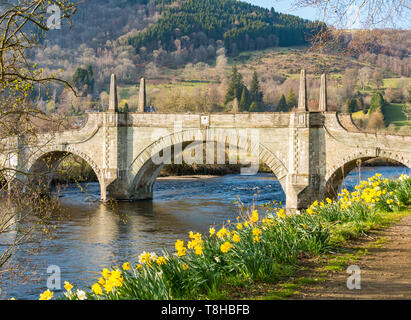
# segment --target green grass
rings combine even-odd
[[[122,87],[118,87],[119,96],[120,100],[129,100],[131,96],[140,94],[139,93],[139,88],[135,85],[129,85],[131,86]]]
[[[285,284],[280,284],[281,289],[273,290],[263,296],[260,296],[254,299],[263,300],[285,300],[290,298],[300,293],[300,292],[296,290],[300,287],[299,286],[293,283],[283,283]]]
[[[186,91],[191,91],[199,87],[203,87],[215,82],[211,81],[203,81],[194,79],[189,81],[181,81],[173,83],[166,83],[168,84],[160,83],[147,83],[146,87],[148,92],[152,90],[158,89],[162,90],[166,89],[167,90],[172,90],[183,89]],[[118,89],[120,100],[129,100],[131,96],[139,96],[139,85],[124,85],[118,87]]]
[[[386,126],[393,125],[397,128],[399,128],[403,126],[410,126],[411,128],[411,120],[407,120],[405,115],[402,111],[403,104],[395,103],[388,103],[384,108],[384,117],[386,124]],[[363,111],[357,111],[359,112],[354,112],[352,115],[353,119],[362,119],[367,118],[367,114],[366,113],[365,115]]]
[[[306,277],[302,276],[304,277],[298,278],[299,279],[295,280],[295,283],[299,285],[300,286],[304,286],[316,284],[322,283],[326,281],[326,278],[322,277]]]
[[[392,124],[398,127],[403,126],[411,126],[411,121],[409,120],[407,121],[406,117],[402,111],[403,104],[392,103],[388,104],[384,107],[384,118],[386,122],[387,126],[388,125]]]
[[[390,87],[394,89],[399,89],[404,82],[410,83],[411,82],[411,78],[386,78],[382,81],[384,81],[384,88],[388,88]]]

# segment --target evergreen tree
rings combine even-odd
[[[210,39],[223,41],[227,54],[234,55],[246,50],[253,50],[276,46],[289,46],[306,44],[309,35],[314,35],[325,26],[320,23],[316,23],[294,16],[280,13],[253,5],[242,1],[232,0],[185,0],[179,1],[179,6],[167,6],[161,10],[161,17],[145,30],[127,40],[127,44],[133,46],[137,52],[143,47],[150,52],[161,48],[168,52],[174,51],[176,47],[174,41],[186,36],[191,37],[189,41],[183,40],[183,47],[187,48],[192,47],[196,50]],[[190,40],[198,34],[203,35],[198,39]],[[178,35],[175,33],[178,28]]]
[[[364,110],[365,108],[365,106],[364,101],[362,96],[360,96],[358,100],[358,109],[360,110]]]
[[[239,111],[241,112],[248,111],[249,109],[248,95],[248,91],[246,87],[244,85],[243,87],[239,104]]]
[[[94,75],[93,70],[91,65],[87,65],[85,69],[87,73],[87,76],[86,83],[88,87],[88,92],[91,93],[94,91],[94,84],[95,80],[94,79]]]
[[[283,93],[282,95],[279,102],[278,107],[277,106],[278,111],[283,112],[288,112],[289,110],[289,108],[287,104],[286,99]]]
[[[228,87],[225,98],[225,104],[233,100],[236,98],[240,101],[241,101],[241,97],[244,86],[242,76],[238,71],[236,66],[233,66],[231,73],[229,82]]]
[[[123,108],[122,112],[126,112],[125,113],[129,112],[129,107],[128,103],[125,103]]]
[[[358,106],[357,101],[356,99],[351,99],[349,106],[349,112],[352,113],[356,112],[358,110]]]
[[[382,109],[385,104],[384,98],[380,92],[376,92],[373,96],[371,102],[369,110],[369,114],[373,113],[375,111],[378,109]]]
[[[87,65],[84,69],[80,67],[78,67],[72,77],[72,81],[74,85],[78,90],[82,92],[83,95],[87,95],[87,93],[92,93],[94,90],[94,76],[93,71],[91,65]]]
[[[260,112],[262,111],[261,104],[255,101],[253,101],[250,106],[249,111],[250,112]]]
[[[287,99],[286,99],[288,107],[290,110],[295,107],[297,107],[298,103],[297,99],[294,93],[293,88],[290,88],[290,90],[287,96]]]
[[[260,88],[257,72],[255,71],[254,71],[251,82],[250,87],[250,92],[251,100],[258,103],[261,103],[263,98],[263,94]]]
[[[342,109],[342,113],[346,113],[346,114],[350,113],[350,103],[351,103],[349,98],[348,97]]]

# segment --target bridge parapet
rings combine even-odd
[[[265,113],[215,113],[181,114],[155,113],[127,113],[127,125],[137,127],[168,127],[172,128],[177,123],[181,123],[182,127],[193,128],[201,128],[205,126],[209,127],[246,128],[252,127],[257,128],[288,127],[291,113],[278,113],[269,112]]]

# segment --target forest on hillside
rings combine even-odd
[[[158,74],[161,78],[161,72],[166,68],[180,68],[192,64],[205,64],[214,66],[223,48],[227,57],[236,57],[246,50],[258,50],[275,45],[284,46],[301,43],[309,44],[307,34],[311,29],[312,23],[294,16],[279,13],[274,9],[268,10],[239,1],[229,0],[220,1],[212,0],[203,1],[195,0],[89,0],[79,5],[70,25],[65,24],[61,30],[50,30],[42,48],[32,53],[32,58],[43,68],[52,72],[59,71],[59,76],[69,81],[77,68],[92,65],[96,84],[95,88],[98,92],[111,73],[115,73],[121,82],[138,82],[138,75],[152,76]],[[408,31],[398,32],[393,36],[389,30],[378,42],[370,40],[366,49],[352,55],[356,59],[383,68],[387,66],[396,73],[406,77],[411,75],[410,63],[411,37]],[[174,23],[180,23],[183,16],[200,24],[183,25],[183,29],[175,28]],[[357,34],[347,34],[346,43],[355,43]],[[188,31],[185,36],[182,31]]]
[[[278,13],[272,8],[270,10],[235,0],[186,0],[179,5],[165,9],[161,18],[154,24],[135,36],[128,39],[127,43],[136,48],[137,52],[151,52],[160,48],[167,52],[176,52],[187,57],[196,49],[202,47],[204,52],[203,60],[207,59],[207,51],[210,51],[209,46],[213,47],[218,39],[223,42],[228,55],[236,55],[242,51],[263,49],[275,46],[293,46],[307,44],[319,27],[318,22],[311,22],[295,16]]]

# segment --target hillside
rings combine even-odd
[[[101,85],[106,83],[110,73],[115,72],[120,82],[138,83],[136,75],[154,78],[170,68],[179,69],[191,64],[204,63],[213,67],[224,50],[224,55],[234,59],[250,52],[259,51],[269,48],[309,45],[308,40],[313,31],[313,23],[295,16],[279,13],[273,8],[269,10],[235,0],[112,0],[105,1],[89,0],[80,3],[77,12],[73,17],[71,26],[65,24],[61,30],[50,30],[44,43],[45,47],[34,52],[33,59],[42,67],[51,72],[59,71],[60,76],[69,81],[77,68],[91,65],[93,68],[97,91],[101,90]],[[381,36],[379,41],[372,41],[366,46],[368,51],[352,56],[356,59],[369,65],[392,70],[391,76],[401,75],[407,77],[411,76],[410,59],[410,31],[395,33],[387,32]],[[355,42],[357,32],[348,34],[346,42]],[[328,71],[333,71],[331,66]]]
[[[139,54],[142,50],[150,52],[154,50],[162,49],[168,52],[176,52],[180,55],[195,53],[196,49],[203,47],[205,51],[211,46],[215,46],[217,41],[222,41],[228,55],[236,55],[243,51],[259,49],[276,46],[291,46],[307,44],[309,40],[317,29],[317,24],[294,16],[277,13],[273,8],[269,10],[243,2],[235,0],[186,0],[163,11],[161,18],[148,28],[134,37],[129,38],[127,43],[132,45]]]
[[[137,107],[139,78],[145,76],[148,82],[148,103],[161,112],[191,112],[230,111],[234,105],[225,101],[232,68],[235,64],[241,76],[246,100],[248,100],[247,90],[251,90],[253,73],[256,73],[258,88],[261,92],[258,111],[275,111],[292,109],[298,89],[298,76],[301,69],[306,69],[308,76],[309,107],[314,110],[318,104],[319,75],[324,72],[329,74],[329,107],[333,110],[343,110],[349,103],[349,108],[358,112],[362,125],[368,126],[368,115],[364,114],[369,107],[373,96],[379,90],[392,108],[385,108],[386,124],[394,124],[396,129],[410,124],[402,111],[404,104],[410,101],[410,51],[411,31],[374,31],[378,41],[366,43],[362,52],[342,55],[331,51],[314,51],[307,42],[307,34],[312,31],[313,23],[294,16],[282,14],[235,0],[111,0],[107,1],[91,0],[81,4],[72,22],[72,27],[65,26],[60,30],[52,30],[43,47],[33,52],[32,59],[47,72],[52,72],[74,84],[82,96],[76,97],[68,90],[59,85],[51,85],[45,89],[37,87],[33,95],[39,107],[49,112],[72,115],[81,114],[89,110],[103,110],[108,104],[108,82],[111,74],[116,73],[119,84],[120,107],[132,111]],[[355,43],[362,31],[347,33],[344,45]],[[252,105],[249,100],[246,109]],[[236,95],[241,101],[241,93]]]

